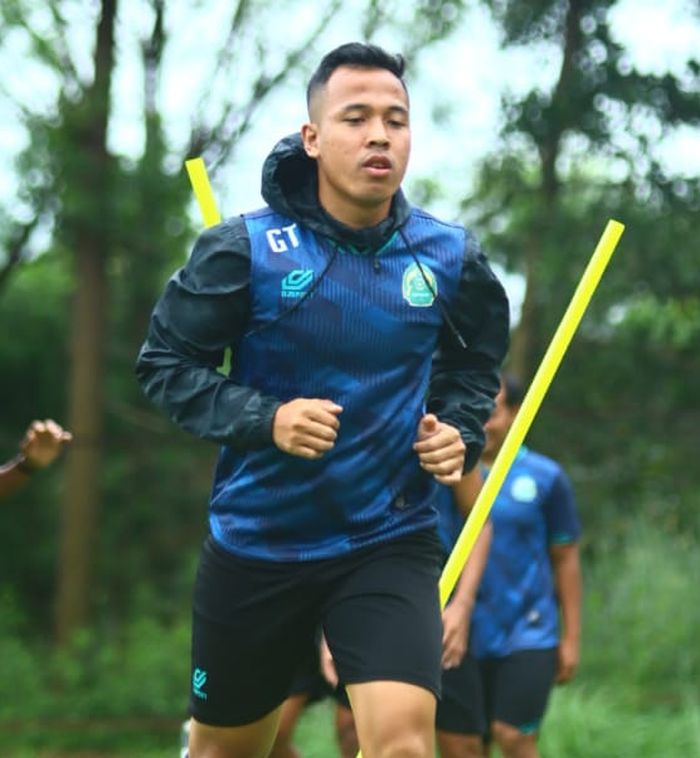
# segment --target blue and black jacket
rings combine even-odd
[[[210,530],[219,544],[237,555],[268,560],[307,560],[335,556],[436,524],[434,479],[422,471],[412,447],[425,408],[459,430],[467,446],[467,469],[477,462],[483,443],[483,428],[499,386],[498,369],[507,346],[509,304],[471,233],[409,206],[400,190],[393,198],[389,216],[377,226],[358,230],[347,227],[324,212],[317,199],[315,162],[307,157],[297,135],[280,141],[262,168],[265,209],[229,219],[201,234],[186,265],[172,276],[154,311],[147,338],[138,358],[137,373],[146,394],[180,426],[199,436],[222,444],[210,501]],[[272,422],[279,404],[300,397],[330,399],[343,407],[336,446],[316,461],[283,454],[272,442]],[[215,370],[229,346],[234,357],[228,377]]]

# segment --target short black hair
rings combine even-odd
[[[511,408],[521,405],[525,395],[525,388],[523,383],[515,376],[511,374],[503,374],[501,378],[502,386],[504,390],[504,397],[506,405]]]
[[[401,54],[394,55],[375,45],[357,42],[342,44],[325,55],[309,81],[306,96],[309,109],[313,93],[326,84],[334,71],[341,66],[347,66],[361,68],[375,68],[386,69],[399,79],[403,87],[408,92],[403,77],[406,62]]]

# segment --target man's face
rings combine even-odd
[[[494,458],[499,451],[515,418],[518,408],[508,406],[505,399],[505,392],[502,387],[495,399],[495,406],[491,416],[484,426],[486,440],[483,453],[488,457]]]
[[[312,122],[302,126],[302,136],[307,154],[317,161],[319,180],[319,199],[326,211],[345,224],[355,227],[374,225],[388,215],[392,197],[399,187],[405,173],[410,151],[410,136],[408,98],[400,80],[387,70],[341,66],[334,71],[326,84],[314,94],[310,106]]]

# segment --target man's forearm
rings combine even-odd
[[[460,606],[467,612],[471,612],[487,560],[492,538],[492,527],[491,522],[487,521],[477,539],[475,543],[470,556],[461,574],[450,602]]]
[[[553,564],[557,595],[560,608],[563,628],[561,637],[578,643],[581,635],[581,616],[582,584],[578,545],[574,544],[552,547]]]
[[[0,467],[0,498],[10,495],[27,481],[31,473],[27,466],[22,464],[22,458],[18,457],[8,462]]]
[[[472,552],[461,574],[454,592],[451,602],[460,604],[467,611],[471,611],[488,557],[492,535],[492,523],[487,520],[473,547]],[[454,503],[461,515],[467,518],[475,503],[484,480],[479,470],[475,469],[463,475],[459,483],[452,487]]]
[[[251,388],[238,385],[217,371],[214,366],[196,362],[178,351],[153,326],[138,358],[136,373],[143,390],[149,399],[183,429],[201,438],[243,449],[257,448],[272,444],[272,421],[280,401],[263,395]]]

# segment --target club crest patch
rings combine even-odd
[[[402,283],[402,294],[404,299],[413,307],[428,307],[432,305],[438,293],[437,279],[431,269],[425,264],[421,264],[422,271],[415,262],[407,267],[404,273]],[[430,286],[425,282],[429,282]]]
[[[522,502],[533,502],[537,496],[538,490],[536,481],[531,477],[527,475],[521,475],[516,478],[512,484],[511,489],[511,496],[516,500]]]

